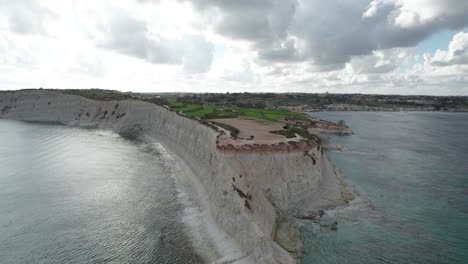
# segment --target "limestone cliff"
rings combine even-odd
[[[0,92],[0,118],[34,121],[55,122],[76,126],[88,126],[111,130],[124,135],[138,136],[155,139],[184,162],[193,174],[192,180],[198,194],[208,218],[226,235],[220,239],[229,238],[238,250],[223,259],[220,252],[217,259],[209,260],[218,263],[294,263],[298,261],[291,253],[274,241],[278,215],[299,215],[337,205],[343,202],[339,177],[336,174],[334,167],[318,146],[307,151],[272,153],[221,152],[215,145],[217,132],[193,120],[188,119],[174,112],[154,104],[135,100],[113,101],[97,101],[74,95],[64,94],[60,91],[38,90]]]

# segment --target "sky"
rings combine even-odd
[[[279,92],[405,94],[447,95],[468,95],[468,0],[190,0],[0,0],[0,90],[31,88],[97,88],[139,92]]]

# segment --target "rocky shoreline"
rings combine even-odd
[[[110,130],[125,136],[156,140],[186,164],[187,188],[194,188],[188,193],[193,193],[200,202],[201,211],[209,223],[205,228],[213,244],[221,244],[208,262],[223,263],[297,263],[301,261],[302,247],[299,230],[295,217],[306,216],[310,213],[346,204],[342,179],[332,163],[318,146],[301,146],[299,151],[281,146],[281,151],[270,151],[252,152],[247,149],[242,151],[224,151],[218,148],[216,142],[217,132],[208,127],[154,104],[135,100],[109,101],[97,101],[74,95],[65,94],[59,91],[41,90],[0,92],[0,118],[31,121],[56,122],[74,126],[93,127]]]

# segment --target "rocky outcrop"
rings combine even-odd
[[[303,244],[301,238],[300,230],[297,222],[295,219],[282,216],[279,216],[277,222],[277,228],[275,237],[275,241],[281,246],[285,249],[292,254],[298,256],[296,257],[301,257],[303,250]]]
[[[96,127],[111,130],[126,136],[151,138],[156,140],[182,161],[193,174],[192,181],[204,213],[208,220],[213,222],[220,231],[216,239],[228,239],[236,249],[229,254],[218,252],[215,259],[209,260],[220,263],[297,263],[297,258],[289,251],[301,248],[293,245],[297,240],[298,232],[288,228],[288,222],[276,225],[279,213],[289,215],[300,215],[337,205],[343,202],[340,181],[332,164],[319,147],[296,151],[266,152],[254,153],[246,151],[239,152],[219,150],[216,145],[217,133],[210,128],[162,107],[149,103],[135,100],[113,101],[96,101],[73,95],[64,94],[59,91],[39,90],[28,91],[0,92],[0,118],[47,122],[56,122],[76,126]],[[282,246],[273,240],[279,236]]]

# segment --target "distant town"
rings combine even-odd
[[[221,107],[240,107],[276,110],[282,109],[287,110],[305,112],[330,111],[436,111],[459,112],[468,112],[468,96],[428,96],[412,95],[408,96],[396,95],[343,94],[338,94],[324,93],[320,94],[298,93],[208,93],[199,94],[190,93],[163,93],[159,94],[140,94],[140,96],[154,98],[155,96],[160,99],[178,103],[202,105],[211,105]]]

